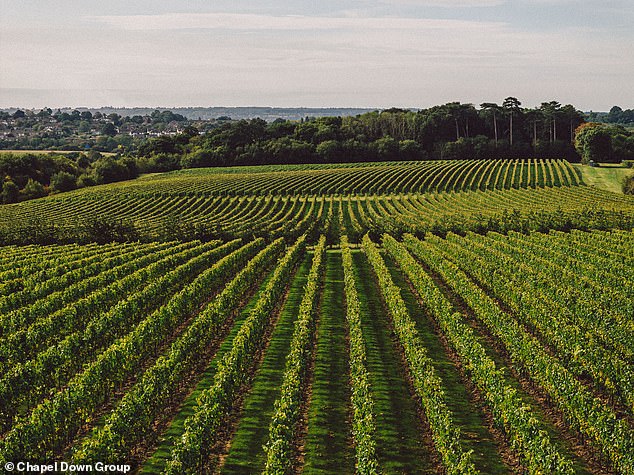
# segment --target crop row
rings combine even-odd
[[[90,204],[78,199],[62,202],[43,200],[30,207],[0,209],[0,242],[31,242],[35,239],[28,224],[35,221],[55,223],[46,236],[47,242],[85,241],[98,238],[86,233],[85,223],[94,217],[121,223],[128,235],[108,234],[107,239],[155,240],[226,239],[259,236],[268,238],[284,236],[292,239],[307,231],[310,225],[318,226],[319,232],[331,236],[347,234],[354,243],[368,230],[378,235],[384,232],[399,235],[407,232],[421,235],[430,232],[442,235],[448,232],[519,231],[554,229],[560,230],[597,228],[602,229],[615,228],[630,229],[634,228],[634,199],[585,186],[569,187],[502,190],[450,193],[318,197],[274,196],[192,197],[156,196],[144,198],[134,195],[92,200]],[[331,208],[338,212],[342,221],[326,221]],[[212,201],[214,205],[200,206],[203,201]]]
[[[104,424],[88,438],[74,451],[73,460],[78,464],[94,463],[105,460],[115,462],[125,459],[135,444],[144,439],[151,433],[154,421],[159,417],[165,406],[180,388],[179,384],[195,367],[202,355],[229,316],[236,311],[244,295],[263,272],[280,253],[283,246],[283,240],[279,238],[253,258],[247,264],[213,301],[199,313],[185,331],[143,376],[139,382],[127,392],[120,403],[107,417]]]
[[[463,475],[478,473],[472,461],[472,453],[464,450],[460,441],[460,430],[455,424],[447,404],[447,400],[442,381],[435,371],[432,361],[421,342],[415,323],[409,314],[401,296],[401,290],[393,282],[377,246],[366,235],[363,239],[363,248],[373,268],[380,285],[383,297],[390,314],[396,334],[403,350],[416,393],[421,401],[430,426],[436,449],[440,453],[443,464],[448,474]]]
[[[188,285],[136,326],[130,333],[119,339],[76,376],[59,392],[39,405],[28,415],[18,420],[0,443],[0,457],[3,461],[40,459],[49,457],[71,441],[81,426],[91,419],[93,412],[113,395],[114,390],[135,374],[146,360],[157,353],[174,333],[209,296],[211,291],[222,283],[226,277],[243,266],[263,243],[259,240],[246,245],[230,254],[202,272]]]
[[[275,407],[269,428],[269,438],[265,447],[266,457],[266,464],[264,473],[272,475],[283,475],[291,471],[294,459],[293,446],[297,436],[297,425],[299,421],[303,390],[305,385],[307,368],[311,359],[311,344],[314,339],[316,309],[323,272],[326,240],[322,235],[314,251],[312,264],[298,314],[291,342],[291,347],[286,359],[286,365],[279,398],[275,403]]]
[[[536,278],[534,274],[547,275],[549,266],[545,264],[538,269],[530,268],[520,256],[513,258],[501,253],[495,246],[495,240],[488,238],[483,242],[474,239],[464,240],[449,236],[455,244],[445,243],[447,247],[451,246],[454,258],[460,265],[482,284],[494,289],[494,293],[512,309],[525,325],[536,330],[541,337],[555,350],[563,364],[576,375],[589,374],[597,386],[605,388],[615,396],[619,397],[634,411],[634,373],[631,363],[632,344],[619,343],[632,338],[631,330],[609,321],[605,326],[612,330],[607,335],[600,324],[589,325],[585,322],[605,321],[600,312],[579,313],[567,300],[572,299],[570,287],[560,285],[556,282],[543,283],[541,278]],[[612,333],[617,339],[611,338]]]
[[[515,390],[506,381],[503,371],[497,368],[495,363],[488,355],[471,328],[463,320],[463,316],[455,310],[429,276],[402,245],[389,235],[384,235],[383,245],[396,260],[415,288],[421,300],[432,313],[451,345],[459,355],[463,365],[485,398],[497,423],[504,431],[524,463],[531,473],[574,474],[570,461],[560,454],[543,427]],[[425,250],[420,242],[410,237],[406,241],[409,248],[419,255],[424,255]]]
[[[57,343],[50,346],[31,360],[12,365],[0,379],[0,410],[3,426],[19,407],[23,411],[32,407],[49,389],[61,387],[86,363],[96,356],[118,337],[122,336],[133,328],[146,312],[156,308],[181,286],[185,284],[217,258],[237,247],[238,240],[219,247],[214,243],[192,247],[182,245],[174,247],[156,262],[135,272],[132,276],[148,282],[146,286],[126,298],[122,299],[109,309],[96,313],[85,328],[72,333]]]
[[[185,422],[185,432],[172,449],[171,458],[165,472],[169,474],[191,474],[200,473],[208,467],[210,451],[226,416],[230,412],[237,392],[246,380],[249,368],[253,365],[255,352],[263,346],[263,336],[271,319],[273,310],[282,297],[290,276],[296,264],[305,251],[305,236],[301,236],[292,247],[290,247],[273,272],[273,275],[260,294],[257,302],[235,337],[231,349],[220,361],[211,386],[201,393],[193,413]]]
[[[537,384],[541,386],[563,412],[571,426],[592,440],[611,462],[614,467],[624,474],[634,474],[634,436],[627,423],[623,420],[609,407],[596,397],[568,370],[554,357],[549,354],[536,338],[529,333],[520,323],[498,306],[496,302],[471,280],[460,267],[444,257],[436,247],[428,245],[425,252],[416,254],[422,259],[435,271],[439,273],[456,294],[460,296],[474,311],[476,315],[486,326],[504,345],[514,363],[523,368]],[[449,250],[443,250],[450,259],[454,254]]]
[[[172,196],[193,197],[199,194],[212,195],[304,195],[413,193],[503,189],[532,187],[575,186],[581,182],[578,174],[567,161],[563,160],[479,160],[400,162],[386,162],[368,166],[356,164],[316,168],[294,169],[285,168],[265,169],[255,167],[232,170],[211,168],[162,174],[158,176],[114,184],[93,189],[80,190],[54,199],[67,202],[74,197],[88,200],[96,198],[107,199],[114,195],[142,194],[151,195],[163,194]]]
[[[376,450],[376,419],[367,366],[367,354],[360,311],[360,306],[353,266],[352,254],[348,242],[347,236],[342,236],[341,241],[342,261],[344,273],[345,296],[346,302],[346,317],[349,329],[351,397],[351,402],[353,414],[353,434],[355,442],[356,456],[356,468],[358,474],[374,474],[379,472]]]

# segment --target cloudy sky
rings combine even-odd
[[[634,108],[634,1],[630,0],[258,0],[107,0],[0,0],[0,107],[119,106],[192,106],[423,107],[455,100],[474,103],[499,101],[512,94],[529,107],[549,99],[572,104],[584,110],[608,110],[613,104]]]

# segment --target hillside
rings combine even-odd
[[[591,226],[628,228],[634,199],[581,185],[576,171],[566,161],[492,161],[400,162],[388,163],[246,167],[190,170],[148,175],[135,180],[83,189],[31,201],[0,207],[0,237],[7,243],[127,240],[209,239],[254,236],[274,237],[288,235],[298,236],[317,222],[323,231],[333,235],[346,233],[355,239],[367,231],[413,232],[422,236],[427,230],[443,234],[449,231],[524,230],[586,228]]]
[[[274,166],[201,169],[147,175],[135,180],[94,187],[0,207],[0,317],[0,466],[26,460],[95,465],[109,463],[106,473],[185,474],[301,473],[310,474],[447,473],[458,475],[509,475],[517,473],[568,475],[634,474],[634,336],[631,319],[634,309],[634,197],[599,189],[564,160],[469,161]]]

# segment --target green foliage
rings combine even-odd
[[[36,181],[31,178],[29,178],[24,188],[21,192],[22,196],[26,199],[30,199],[39,198],[47,195],[47,191],[45,189],[42,184]]]
[[[341,143],[335,140],[328,140],[322,142],[318,144],[315,151],[316,153],[324,163],[336,163],[341,161],[344,159],[345,155],[344,149]]]
[[[457,312],[428,274],[413,258],[405,247],[389,235],[383,235],[383,243],[389,253],[395,258],[414,286],[420,297],[439,324],[451,345],[458,353],[465,367],[482,393],[497,422],[504,430],[523,459],[531,473],[574,474],[571,463],[561,454],[535,416],[518,394],[505,380],[504,374],[489,356],[471,327],[464,320],[463,316]],[[410,250],[428,266],[435,270],[438,257],[430,249],[431,245],[416,239],[410,235],[405,235],[405,242]]]
[[[166,172],[181,169],[180,156],[175,153],[158,152],[160,153],[154,153],[148,156],[144,156],[137,159],[137,165],[139,172],[144,173]]]
[[[197,149],[184,155],[180,160],[180,165],[184,168],[192,168],[211,167],[215,165],[216,158],[214,153],[212,151]]]
[[[19,188],[12,180],[8,179],[3,182],[1,193],[1,200],[4,204],[17,202],[19,198]]]
[[[139,233],[134,224],[130,221],[119,219],[120,220],[104,217],[95,217],[84,222],[82,233],[86,242],[92,242],[100,243],[117,242],[126,242],[139,240]]]
[[[15,125],[24,128],[26,138],[0,141],[0,147],[50,149],[85,149],[136,153],[143,163],[138,166],[144,171],[151,172],[206,166],[246,165],[282,163],[331,163],[344,161],[409,160],[438,159],[445,155],[460,159],[473,158],[472,147],[464,144],[475,139],[478,157],[489,158],[548,158],[557,156],[575,161],[579,158],[572,146],[574,129],[584,122],[584,115],[572,105],[562,105],[555,101],[543,102],[540,108],[524,109],[516,98],[507,97],[502,107],[492,103],[484,103],[479,110],[471,104],[452,102],[417,111],[395,108],[366,113],[353,117],[321,117],[295,121],[278,120],[268,123],[259,118],[233,121],[227,116],[208,121],[187,119],[170,111],[155,111],[145,116],[123,117],[115,113],[107,115],[79,111],[29,114],[13,118],[7,113],[6,118],[16,121]],[[153,163],[150,157],[162,154],[177,155],[176,163],[166,168],[165,164]],[[624,116],[631,111],[615,111],[612,116]],[[451,142],[461,143],[444,151],[445,145]],[[54,135],[42,130],[54,127]],[[201,151],[214,154],[205,156],[194,152]]]
[[[77,179],[77,186],[81,188],[92,186],[94,186],[97,184],[93,175],[85,173],[80,175]]]
[[[247,375],[247,370],[253,363],[254,354],[263,344],[262,338],[274,308],[280,298],[293,268],[305,251],[305,237],[303,236],[290,248],[279,262],[265,288],[261,293],[257,302],[235,337],[231,350],[225,354],[217,369],[212,386],[203,392],[198,400],[198,404],[193,415],[189,417],[185,423],[186,430],[172,450],[172,456],[165,471],[166,474],[194,474],[208,471],[208,457],[211,448],[218,437],[223,421]]]
[[[588,123],[579,127],[576,132],[575,146],[582,159],[582,163],[586,164],[592,161],[599,163],[618,163],[625,161],[634,159],[634,134],[621,126],[610,126],[598,123]]]
[[[587,164],[592,161],[598,163],[611,161],[612,150],[611,141],[611,137],[607,130],[599,124],[585,124],[577,130],[575,142],[575,146],[582,159],[582,163]]]
[[[77,177],[74,175],[63,171],[52,175],[51,180],[51,186],[53,190],[61,192],[69,191],[75,189],[77,186]]]
[[[322,277],[326,240],[322,235],[315,249],[313,260],[296,322],[289,353],[286,359],[286,367],[279,398],[275,402],[275,411],[269,427],[269,438],[264,448],[266,453],[266,465],[263,473],[269,475],[283,475],[291,471],[294,459],[293,442],[297,436],[297,426],[301,415],[302,391],[306,383],[306,372],[311,358],[311,346],[314,336],[316,311],[318,292]]]
[[[409,238],[418,257],[443,278],[454,292],[462,298],[473,310],[478,319],[503,343],[513,363],[529,374],[532,380],[539,384],[553,401],[559,406],[567,420],[575,429],[592,439],[620,473],[634,474],[634,442],[628,424],[619,417],[615,411],[581,383],[564,364],[565,359],[555,357],[542,346],[542,342],[525,329],[515,316],[504,311],[497,302],[472,280],[460,266],[476,274],[482,269],[468,252],[456,252],[455,246],[439,239],[430,237],[431,244],[417,242]],[[539,470],[545,473],[559,473],[555,458],[546,459],[551,470]],[[574,351],[589,351],[585,345],[578,345]],[[538,443],[539,453],[545,456],[543,443]],[[536,444],[537,438],[529,438],[526,443]],[[566,473],[575,473],[567,463]],[[552,318],[562,318],[555,312],[550,314]],[[497,289],[496,285],[487,280],[487,284]],[[508,293],[514,286],[509,286],[504,293]],[[496,266],[492,271],[498,273],[500,269]],[[522,298],[522,307],[527,302]]]
[[[211,305],[206,306],[184,333],[174,342],[168,350],[132,389],[127,392],[122,403],[108,416],[104,426],[81,444],[75,451],[73,458],[76,463],[94,463],[101,460],[125,459],[133,445],[143,439],[152,429],[152,421],[159,417],[166,403],[178,390],[178,382],[192,370],[211,339],[213,333],[219,331],[224,321],[239,301],[241,295],[262,269],[267,267],[279,251],[281,242],[272,245],[254,257],[255,253],[263,247],[263,240],[256,240],[223,257],[199,275],[197,283],[212,289],[220,287],[231,274],[242,268],[235,278],[228,283]],[[230,249],[237,247],[235,241],[229,245],[221,246]]]
[[[140,370],[141,364],[149,359],[185,319],[208,300],[210,286],[215,286],[224,280],[224,273],[219,271],[218,267],[211,266],[206,268],[188,285],[171,297],[168,304],[157,309],[140,324],[99,355],[60,392],[35,408],[30,417],[21,420],[0,443],[0,461],[26,459],[37,459],[44,456],[61,444],[65,444],[88,420],[97,407],[114,394],[114,389]]]
[[[398,339],[403,349],[404,357],[408,366],[415,392],[420,399],[431,429],[434,444],[449,475],[475,475],[479,473],[474,466],[472,451],[466,451],[460,440],[460,430],[453,420],[442,381],[434,368],[432,360],[422,342],[414,321],[410,315],[402,298],[400,288],[395,285],[376,244],[372,242],[368,235],[365,235],[362,242],[363,249],[372,266],[382,292],[384,301],[389,312]]]
[[[114,124],[110,122],[108,122],[103,125],[100,130],[101,134],[111,137],[113,137],[117,134],[117,130]]]
[[[353,432],[355,443],[357,473],[370,475],[380,473],[377,456],[376,425],[375,407],[370,385],[370,377],[367,365],[367,355],[360,312],[360,303],[353,268],[352,254],[348,242],[347,236],[342,236],[341,243],[346,302],[346,319],[349,327],[350,353],[351,404],[353,409]]]
[[[623,181],[622,188],[623,193],[626,194],[630,195],[634,195],[634,175],[631,175],[626,177]]]
[[[85,363],[90,362],[94,353],[104,349],[131,330],[149,314],[162,305],[183,286],[188,283],[208,265],[209,260],[237,247],[237,241],[221,246],[218,241],[202,245],[196,242],[184,244],[136,244],[130,248],[120,244],[113,245],[115,256],[110,255],[85,269],[96,276],[66,287],[59,299],[50,298],[35,312],[15,312],[11,321],[17,328],[25,328],[32,319],[48,319],[49,323],[65,320],[68,326],[78,325],[82,308],[95,316],[82,332],[75,332],[29,361],[24,357],[0,383],[1,428],[15,414],[19,407],[33,407],[51,387],[60,388],[69,381]],[[35,333],[49,331],[49,335],[56,335],[61,331],[50,326],[40,326]],[[136,290],[125,301],[111,307],[124,293]],[[101,287],[98,292],[89,293],[92,289],[89,284]],[[50,378],[50,371],[54,368],[57,376],[55,380]],[[6,320],[2,330],[10,330]],[[103,251],[105,247],[95,249]]]
[[[96,161],[93,167],[93,174],[96,184],[104,184],[127,180],[130,178],[130,168],[124,163],[111,157],[105,157]]]

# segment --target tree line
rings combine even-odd
[[[103,156],[97,152],[67,154],[0,153],[0,177],[4,177],[0,183],[0,203],[7,204],[46,196],[50,194],[69,191],[73,189],[131,179],[138,177],[138,171],[135,159],[131,157],[111,156]]]
[[[574,146],[575,131],[585,120],[584,114],[571,105],[562,105],[555,101],[545,102],[536,108],[523,108],[518,98],[508,97],[501,103],[482,103],[478,109],[472,104],[454,102],[416,111],[395,108],[367,113],[352,117],[328,117],[308,119],[297,122],[278,120],[268,123],[260,119],[226,122],[204,134],[198,134],[193,130],[179,136],[151,139],[138,148],[139,168],[145,171],[164,171],[170,169],[195,167],[315,162],[328,163],[363,161],[488,158],[563,158],[578,162],[580,158]]]
[[[584,114],[573,106],[550,101],[533,108],[524,108],[516,97],[508,97],[500,103],[483,103],[478,106],[455,102],[416,111],[396,108],[370,112],[355,116],[308,118],[299,121],[251,119],[234,121],[227,117],[216,121],[211,128],[197,127],[168,111],[156,111],[147,117],[122,118],[116,114],[108,115],[104,126],[133,122],[162,123],[175,120],[184,124],[179,133],[143,140],[135,148],[119,149],[116,157],[103,157],[94,150],[63,157],[22,154],[3,154],[0,158],[0,173],[3,178],[0,201],[7,203],[43,196],[50,193],[134,178],[140,173],[163,172],[185,168],[272,164],[361,162],[370,161],[523,158],[563,158],[573,162],[616,162],[634,160],[634,133],[621,125],[587,122]],[[89,112],[55,113],[44,109],[37,115],[67,122],[95,121],[105,119]],[[614,118],[627,112],[614,107],[608,114]],[[110,140],[112,131],[104,130],[102,135]]]

